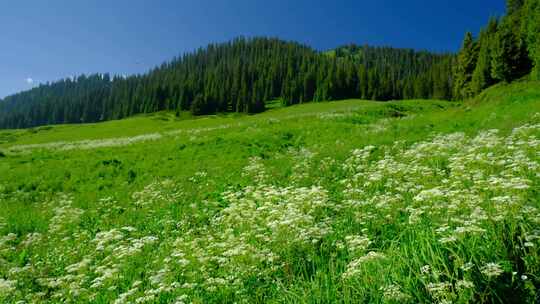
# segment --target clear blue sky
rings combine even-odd
[[[28,0],[23,1],[1,1],[0,6],[0,97],[30,88],[40,83],[83,73],[108,72],[115,74],[129,74],[143,72],[177,55],[214,42],[222,42],[240,35],[249,36],[265,35],[302,42],[319,49],[327,49],[350,43],[393,46],[440,51],[456,51],[466,30],[476,32],[490,17],[504,14],[504,0],[343,0],[327,1],[289,0],[55,0]]]

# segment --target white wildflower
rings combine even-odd
[[[456,282],[456,287],[458,290],[473,289],[475,286],[473,282],[466,280],[460,280]]]
[[[371,243],[370,239],[364,236],[358,235],[354,235],[352,236],[346,236],[345,240],[350,251],[355,253],[363,251],[367,249]]]
[[[13,281],[7,280],[0,278],[0,295],[5,294],[9,294],[15,290],[15,286],[17,283],[17,281]]]
[[[392,301],[403,302],[409,299],[411,297],[410,296],[402,292],[401,287],[398,285],[392,284],[380,289],[383,291],[383,296],[386,301]]]
[[[495,278],[499,276],[504,273],[504,271],[499,264],[495,263],[489,263],[484,266],[481,269],[482,274],[490,278]]]

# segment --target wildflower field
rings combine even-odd
[[[476,99],[464,103],[422,100],[381,103],[354,100],[310,104],[272,110],[255,116],[219,116],[196,119],[161,113],[99,124],[45,127],[27,130],[0,130],[0,303],[508,303],[540,303],[540,82],[520,82],[491,88]]]

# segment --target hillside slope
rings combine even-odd
[[[0,128],[24,128],[50,124],[94,122],[128,117],[141,113],[150,113],[164,110],[189,111],[196,115],[220,112],[256,113],[264,110],[266,101],[278,99],[285,105],[314,101],[359,98],[379,100],[410,98],[450,98],[450,62],[453,56],[435,54],[404,49],[369,47],[362,47],[362,61],[352,58],[326,56],[309,47],[297,43],[267,38],[239,38],[230,42],[211,45],[167,62],[144,74],[127,77],[111,76],[107,74],[86,75],[41,85],[31,90],[7,97],[0,101]],[[437,74],[427,73],[437,66]],[[441,74],[440,67],[445,67],[446,71]]]
[[[1,136],[16,138],[1,145],[0,174],[0,302],[5,303],[29,302],[164,303],[312,303],[426,303],[450,301],[457,303],[534,303],[539,296],[540,196],[540,83],[523,82],[489,88],[480,99],[464,104],[425,100],[381,103],[354,100],[303,105],[242,117],[212,117],[175,121],[169,113],[92,125],[57,126],[34,133],[22,130],[10,131]],[[142,126],[134,133],[124,133],[132,124]],[[144,140],[129,140],[153,134],[160,134]]]

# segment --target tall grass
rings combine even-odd
[[[1,132],[3,157],[0,162],[0,300],[5,303],[535,303],[539,300],[540,247],[540,86],[534,82],[522,82],[489,90],[476,100],[461,104],[438,101],[409,101],[386,103],[355,101],[313,104],[274,110],[254,116],[175,120],[165,112],[157,115],[171,120],[167,121],[150,116],[95,125],[53,127],[37,131],[15,130]],[[151,140],[128,140],[147,134],[160,134]],[[137,125],[137,131],[124,132],[123,126]]]

